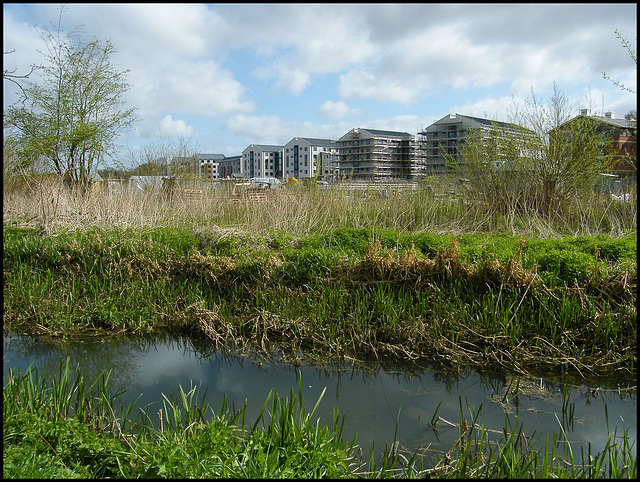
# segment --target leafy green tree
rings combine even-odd
[[[24,156],[33,159],[43,156],[55,171],[63,177],[69,186],[84,192],[89,185],[100,161],[115,150],[115,141],[120,134],[131,126],[135,120],[135,108],[124,108],[123,96],[130,87],[126,80],[129,71],[120,71],[109,60],[116,50],[110,41],[102,42],[96,39],[86,42],[81,42],[75,34],[65,35],[60,31],[60,21],[55,32],[45,29],[40,34],[46,46],[45,65],[39,66],[40,82],[29,81],[24,84],[24,100],[5,111],[5,125],[12,129]]]

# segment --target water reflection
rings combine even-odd
[[[359,446],[366,450],[375,443],[376,454],[393,444],[397,421],[398,439],[407,450],[428,447],[436,455],[449,449],[459,433],[456,427],[442,423],[435,432],[430,423],[436,409],[443,420],[456,424],[461,410],[469,421],[481,409],[481,421],[488,428],[500,434],[507,417],[513,425],[518,417],[527,435],[539,436],[543,444],[547,433],[559,433],[562,427],[576,445],[592,443],[592,452],[601,451],[611,433],[627,430],[636,452],[636,391],[625,386],[614,388],[595,385],[575,385],[562,392],[562,384],[553,380],[513,380],[503,374],[480,374],[472,371],[458,372],[433,368],[403,370],[376,365],[364,366],[348,362],[315,366],[302,363],[298,366],[280,363],[277,353],[267,358],[255,354],[242,357],[234,354],[232,346],[218,351],[198,340],[170,338],[102,340],[84,339],[67,342],[54,339],[4,335],[4,370],[20,368],[23,373],[31,363],[42,368],[46,364],[57,369],[60,360],[70,356],[72,368],[78,365],[90,381],[101,371],[112,370],[111,381],[114,390],[127,390],[121,399],[124,404],[133,403],[139,397],[138,406],[150,405],[150,415],[162,407],[162,394],[169,396],[172,388],[198,386],[206,401],[216,413],[225,394],[229,404],[239,408],[247,401],[246,421],[253,422],[272,388],[281,396],[298,393],[297,371],[302,375],[304,407],[310,412],[325,387],[327,391],[316,414],[329,423],[334,405],[345,418],[344,439],[349,440],[357,433]],[[563,414],[563,404],[573,407],[573,417],[569,421]],[[514,396],[515,381],[519,392]],[[608,431],[604,414],[608,414]]]

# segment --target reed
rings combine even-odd
[[[298,393],[291,392],[290,397],[281,397],[273,390],[265,401],[262,410],[251,426],[245,425],[246,405],[237,411],[227,406],[225,398],[217,415],[204,401],[204,397],[194,385],[186,392],[180,387],[164,398],[163,409],[158,412],[163,422],[154,422],[148,407],[139,408],[136,416],[131,405],[126,408],[117,405],[118,394],[109,396],[108,375],[100,374],[95,382],[88,386],[81,373],[73,377],[68,358],[60,367],[58,374],[50,374],[47,367],[42,374],[30,367],[23,375],[10,369],[3,388],[3,476],[9,478],[36,475],[79,477],[157,477],[176,478],[191,477],[256,478],[260,477],[317,478],[348,476],[356,439],[349,443],[342,441],[343,421],[335,408],[329,425],[313,419],[321,401],[322,395],[308,414],[303,406],[301,377],[298,381]],[[47,465],[45,472],[38,472]]]
[[[350,442],[342,441],[344,419],[334,407],[328,425],[319,418],[314,421],[323,393],[308,413],[303,406],[302,380],[299,374],[297,393],[292,389],[288,397],[281,397],[272,389],[252,424],[246,421],[247,404],[236,411],[224,397],[216,414],[195,385],[186,391],[179,387],[164,398],[162,409],[155,415],[148,406],[136,409],[117,403],[122,393],[109,394],[109,373],[101,373],[90,383],[76,370],[75,375],[67,360],[61,362],[56,373],[29,367],[24,374],[10,369],[3,386],[3,476],[9,478],[30,476],[73,477],[255,478],[260,477],[305,478],[339,478],[362,477],[387,478],[436,476],[446,478],[501,478],[594,477],[636,478],[637,466],[634,445],[627,430],[612,433],[603,449],[594,453],[590,444],[574,454],[563,423],[558,418],[559,432],[542,440],[534,434],[526,434],[518,420],[512,421],[507,414],[502,431],[491,430],[482,423],[482,406],[476,409],[459,399],[459,419],[456,424],[437,416],[439,404],[431,420],[435,430],[439,424],[458,427],[458,436],[449,451],[425,467],[426,460],[434,460],[429,452],[421,449],[411,452],[402,449],[397,434],[376,463],[375,446],[369,447],[370,459],[364,464],[355,438]]]
[[[620,435],[616,431],[609,435],[608,441],[599,452],[593,453],[591,444],[581,447],[580,454],[575,454],[563,424],[558,420],[560,433],[547,434],[543,441],[535,434],[526,434],[517,416],[514,422],[506,414],[504,426],[501,433],[486,427],[480,421],[482,413],[482,405],[475,411],[467,404],[469,418],[465,415],[460,398],[459,423],[452,423],[437,416],[435,423],[444,423],[458,427],[458,437],[451,447],[434,466],[427,469],[403,468],[402,473],[413,477],[466,478],[597,478],[606,477],[635,478],[637,474],[637,457],[632,448],[634,444],[627,430]],[[425,451],[418,451],[419,456],[426,455]],[[499,439],[495,433],[500,433]]]
[[[636,284],[635,235],[616,238],[603,237],[544,240],[477,234],[446,238],[420,233],[398,233],[392,230],[342,228],[329,232],[293,238],[275,232],[271,238],[216,237],[179,228],[74,231],[49,237],[21,227],[6,226],[3,231],[4,301],[4,329],[68,336],[75,334],[157,333],[165,331],[208,338],[218,346],[229,343],[257,348],[267,354],[274,343],[293,356],[302,348],[308,358],[345,357],[406,362],[441,360],[449,364],[505,367],[525,374],[531,370],[552,370],[567,364],[583,376],[617,372],[635,374],[635,288]]]
[[[345,227],[363,228],[377,226],[403,232],[427,231],[444,234],[457,234],[473,232],[503,232],[513,235],[547,238],[569,235],[595,236],[601,233],[615,237],[637,230],[637,203],[633,192],[634,203],[618,202],[603,196],[593,196],[588,203],[579,199],[567,204],[551,218],[522,210],[500,214],[476,200],[451,195],[451,187],[441,180],[429,180],[430,187],[421,187],[412,191],[381,196],[374,192],[351,192],[338,186],[323,190],[302,187],[271,192],[267,199],[258,203],[233,202],[224,186],[206,186],[202,199],[174,197],[171,201],[150,193],[140,194],[132,190],[98,192],[86,197],[74,196],[51,180],[37,184],[34,189],[20,188],[14,183],[3,184],[3,219],[35,224],[48,234],[70,229],[84,229],[88,226],[126,228],[187,226],[191,228],[215,225],[224,228],[231,227],[254,233],[266,233],[274,229],[302,235]]]

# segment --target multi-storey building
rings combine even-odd
[[[262,145],[250,144],[243,152],[240,166],[242,177],[246,178],[261,177],[270,177],[283,178],[283,152],[284,146],[272,145]]]
[[[415,151],[420,153],[415,158],[414,173],[427,174],[442,173],[448,171],[447,165],[450,160],[460,163],[465,162],[461,155],[461,151],[470,135],[478,135],[496,138],[529,135],[535,134],[515,124],[456,114],[449,114],[431,125],[418,134],[420,147]]]
[[[226,157],[222,154],[197,154],[196,156],[199,162],[200,173],[203,177],[206,182],[212,182],[219,179],[219,163]]]
[[[292,177],[299,179],[316,177],[322,180],[329,180],[335,178],[337,173],[338,153],[338,148],[335,140],[310,138],[295,137],[284,146],[283,161],[283,175],[285,179]]]
[[[412,153],[415,136],[405,132],[390,131],[354,128],[338,140],[340,176],[356,180],[363,180],[376,181],[394,179],[409,179],[412,175]]]
[[[234,175],[240,175],[241,169],[241,163],[242,155],[238,155],[234,156],[226,156],[221,160],[219,162],[219,179],[229,179],[235,177]]]
[[[623,178],[636,177],[637,173],[636,161],[637,157],[637,121],[628,116],[624,118],[617,118],[613,112],[608,112],[603,116],[588,116],[588,111],[583,109],[581,112],[581,117],[587,116],[598,123],[597,133],[606,136],[608,142],[609,154],[613,155],[612,164],[612,173],[617,175]]]
[[[550,138],[571,132],[575,123],[586,120],[592,122],[593,132],[598,138],[601,147],[600,156],[610,156],[611,166],[610,171],[606,173],[602,183],[602,187],[613,190],[629,188],[636,185],[637,175],[636,161],[637,157],[637,121],[629,117],[617,118],[613,112],[607,112],[604,116],[596,115],[591,115],[587,109],[582,109],[580,115],[564,123],[549,133]]]

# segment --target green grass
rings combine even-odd
[[[292,389],[290,397],[280,397],[273,389],[253,423],[245,420],[246,405],[238,410],[228,407],[225,398],[217,414],[207,405],[195,386],[187,392],[180,387],[164,398],[163,407],[160,414],[150,413],[149,407],[139,408],[136,416],[131,406],[124,408],[116,403],[119,394],[109,395],[108,375],[101,374],[90,387],[81,374],[72,379],[68,360],[62,364],[57,375],[30,369],[24,374],[10,370],[3,389],[3,477],[8,478],[43,477],[91,478],[95,477],[230,478],[332,478],[348,476],[355,440],[349,443],[342,441],[342,423],[336,408],[329,426],[313,418],[323,395],[309,414],[302,406],[302,387],[300,379],[297,395]]]
[[[122,406],[117,400],[124,393],[110,393],[109,374],[100,373],[92,383],[76,370],[73,376],[68,357],[54,374],[29,367],[24,374],[10,369],[3,386],[3,478],[115,478],[381,478],[437,476],[443,478],[573,478],[600,477],[635,478],[637,474],[636,455],[627,430],[613,433],[602,450],[592,452],[591,445],[577,453],[571,449],[563,424],[559,422],[559,432],[545,439],[525,433],[517,418],[513,421],[507,415],[501,435],[481,423],[482,406],[476,411],[467,403],[467,416],[460,398],[459,420],[455,424],[438,417],[439,404],[431,420],[433,430],[444,424],[458,426],[459,433],[452,446],[443,454],[421,449],[408,453],[398,450],[397,424],[393,443],[377,459],[375,446],[369,447],[370,460],[364,463],[360,455],[368,448],[356,446],[357,435],[348,443],[342,437],[344,420],[335,406],[328,422],[315,418],[324,390],[309,413],[303,406],[302,380],[298,374],[298,393],[292,389],[288,397],[281,397],[272,389],[254,420],[246,420],[246,404],[236,410],[223,398],[217,413],[204,401],[206,395],[194,385],[187,391],[180,387],[163,397],[162,407],[156,414],[147,407]]]
[[[340,358],[347,355],[358,360],[384,360],[395,363],[440,361],[493,368],[514,366],[521,372],[555,369],[570,360],[581,375],[635,374],[636,334],[635,288],[636,284],[635,235],[618,238],[540,240],[477,234],[442,240],[426,233],[399,235],[391,230],[340,229],[334,232],[294,238],[273,233],[276,241],[234,238],[233,249],[221,238],[222,247],[209,238],[172,228],[103,231],[99,229],[48,236],[9,226],[3,230],[4,329],[67,336],[78,334],[137,334],[166,332],[204,336],[221,345],[233,342],[267,351],[274,343],[293,356],[301,347],[309,359]]]

